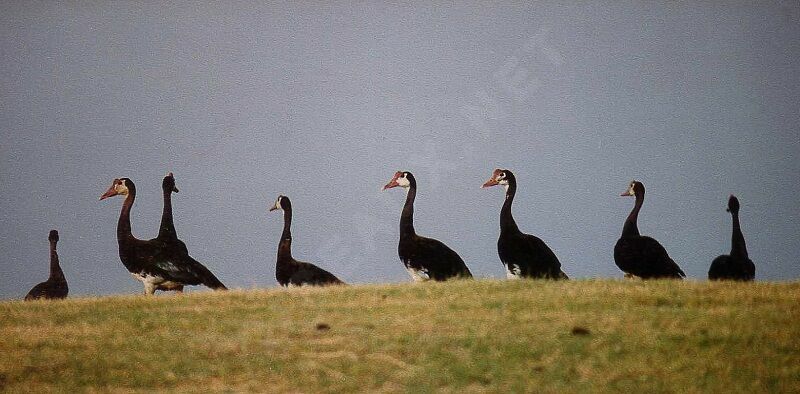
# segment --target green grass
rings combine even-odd
[[[800,283],[723,283],[660,281],[483,281],[405,285],[355,286],[336,288],[251,290],[155,297],[125,296],[48,301],[0,303],[0,387],[11,392],[71,391],[271,391],[470,392],[703,391],[726,392],[800,392]],[[574,328],[585,328],[589,334],[573,333]]]

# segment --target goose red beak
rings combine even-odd
[[[492,177],[484,183],[481,187],[482,188],[486,188],[494,186],[500,184],[494,179],[496,178]]]
[[[396,187],[400,186],[400,185],[397,180],[405,175],[402,171],[397,171],[394,175],[392,179],[385,185],[383,186],[382,191],[387,189]]]
[[[107,191],[100,196],[99,200],[103,200],[110,197],[115,196],[118,194],[114,186],[116,185],[112,185]]]
[[[381,190],[382,191],[387,190],[385,189],[390,189],[394,187],[400,186],[399,182],[398,184],[397,181],[397,175],[395,175],[389,183],[385,184]]]
[[[399,185],[396,180],[396,178],[393,178],[393,179],[383,186],[381,190],[383,191],[387,189],[393,188],[399,186]]]
[[[619,195],[621,196],[633,196],[633,195],[630,191],[630,190],[626,191],[623,193]]]

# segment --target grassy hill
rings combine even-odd
[[[800,283],[754,283],[750,284],[658,281],[583,281],[553,282],[527,281],[462,281],[413,285],[376,285],[321,289],[279,289],[199,293],[148,298],[139,295],[26,303],[14,301],[0,302],[0,386],[11,392],[95,390],[133,391],[162,390],[201,391],[365,391],[376,392],[471,391],[656,391],[800,391]]]

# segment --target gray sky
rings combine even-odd
[[[409,281],[397,255],[398,223],[405,192],[379,190],[397,170],[413,171],[419,183],[415,222],[418,233],[442,240],[459,253],[477,277],[505,277],[496,249],[503,189],[478,189],[497,166],[514,170],[520,183],[513,213],[522,230],[546,240],[571,278],[622,277],[613,260],[613,247],[634,200],[618,197],[633,177],[644,182],[648,191],[639,229],[659,240],[691,278],[705,278],[711,260],[730,249],[730,216],[724,211],[730,192],[740,197],[743,231],[760,280],[793,280],[800,276],[800,199],[800,133],[800,7],[796,1],[765,4],[608,3],[604,4],[490,4],[482,2],[430,6],[423,2],[401,6],[380,4],[274,4],[227,2],[215,5],[4,1],[0,5],[0,298],[19,298],[48,275],[47,232],[54,228],[60,231],[59,253],[72,295],[142,292],[118,259],[115,228],[123,199],[97,200],[115,177],[130,177],[139,189],[132,215],[134,235],[146,239],[156,236],[161,212],[161,177],[173,170],[180,192],[173,198],[176,228],[193,256],[207,265],[229,287],[272,287],[282,215],[266,210],[281,192],[293,200],[294,257],[320,265],[350,283]]]

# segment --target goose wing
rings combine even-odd
[[[170,281],[187,285],[195,285],[202,284],[214,289],[226,289],[226,287],[202,264],[183,252],[178,248],[158,248],[158,252],[153,256],[146,269],[152,274],[163,278]]]
[[[302,262],[297,262],[299,266],[295,273],[289,278],[289,283],[296,286],[309,285],[316,286],[335,285],[344,284],[344,282],[339,279],[334,275],[324,269],[310,263]]]
[[[625,249],[629,256],[633,261],[635,272],[631,271],[632,274],[645,278],[662,278],[666,277],[677,278],[681,278],[685,277],[685,273],[681,269],[668,254],[665,248],[656,240],[650,237],[644,236],[637,236],[635,237],[628,237]]]
[[[711,280],[722,279],[727,277],[729,269],[730,261],[730,255],[720,255],[713,260],[709,269],[708,274],[708,278]]]
[[[426,270],[429,277],[434,280],[440,281],[455,277],[472,277],[471,273],[461,257],[453,250],[440,241],[435,239],[417,236],[413,241],[408,251],[408,262],[413,268],[418,269]]]
[[[41,282],[33,287],[23,299],[27,301],[37,299],[62,299],[67,297],[68,293],[68,286],[66,281],[48,280],[49,281]]]
[[[555,279],[561,278],[561,264],[555,254],[544,241],[537,237],[529,234],[523,234],[522,240],[522,244],[528,256],[527,261],[529,262],[523,270],[523,275],[528,276],[543,277]]]

